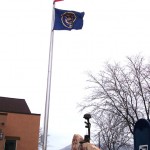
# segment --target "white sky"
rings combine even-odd
[[[140,53],[144,56],[149,57],[150,43],[150,0],[106,0],[102,1],[94,0],[64,0],[64,1],[56,3],[56,7],[62,9],[74,10],[79,12],[84,11],[85,13],[83,29],[78,31],[55,31],[54,40],[53,70],[52,79],[51,99],[49,125],[49,145],[48,150],[58,150],[70,144],[74,133],[78,133],[82,135],[86,134],[86,130],[84,127],[84,123],[83,114],[79,113],[76,104],[82,101],[87,94],[85,89],[87,77],[86,71],[91,71],[94,73],[98,72],[102,67],[105,61],[112,60],[123,62],[126,56],[135,55]],[[51,0],[7,0],[3,1],[0,1],[0,96],[26,99],[27,102],[32,113],[36,113],[41,114],[41,128],[43,125],[42,119],[43,120],[46,91],[47,74],[51,24],[52,2]]]

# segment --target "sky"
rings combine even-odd
[[[70,31],[54,31],[53,61],[50,105],[49,122],[48,150],[57,150],[71,144],[73,134],[77,133],[84,136],[87,132],[84,126],[83,114],[88,112],[81,113],[77,107],[77,103],[81,103],[88,95],[86,91],[88,77],[86,72],[98,73],[99,70],[104,69],[104,62],[109,61],[117,61],[124,63],[126,56],[131,56],[139,54],[149,59],[150,51],[150,0],[107,0],[103,1],[93,0],[65,0],[56,3],[56,8],[68,10],[73,10],[81,12],[85,12],[83,29],[78,31],[74,30]],[[48,58],[50,41],[52,9],[52,0],[6,0],[4,1],[0,1],[0,96],[25,99],[32,113],[41,114],[41,122],[40,127],[43,128],[44,108],[45,107],[46,91],[48,64]]]

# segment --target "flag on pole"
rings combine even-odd
[[[83,25],[83,22],[84,12],[71,11],[67,10],[63,10],[54,8],[55,10],[55,15],[54,28],[52,29],[57,30],[70,30],[75,29],[77,30],[82,29]]]

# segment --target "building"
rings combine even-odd
[[[25,100],[23,99],[10,98],[4,97],[0,97],[0,150],[38,150],[39,133],[40,119],[40,114],[32,114]]]

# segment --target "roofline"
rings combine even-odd
[[[7,115],[9,113],[4,112],[0,112],[0,115]]]
[[[17,114],[30,115],[34,115],[41,116],[41,114],[31,113],[23,113],[11,112],[0,112],[0,115],[7,115],[9,113]]]

